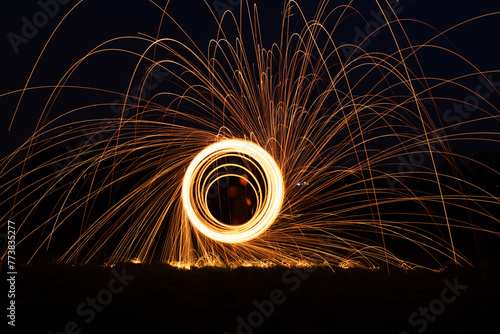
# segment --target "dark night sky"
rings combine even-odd
[[[33,79],[32,85],[54,84],[73,63],[98,44],[112,38],[127,35],[135,36],[139,32],[155,36],[162,16],[160,11],[146,0],[107,1],[85,0],[81,6],[67,18],[47,50]],[[8,33],[21,34],[24,16],[30,21],[42,9],[37,2],[24,0],[6,3],[0,15],[1,35],[0,89],[2,93],[23,87],[31,69],[44,44],[59,21],[71,8],[72,4],[62,4],[28,42],[20,45],[17,54],[8,39]],[[499,69],[500,33],[498,15],[465,25],[449,35],[454,44],[444,41],[443,45],[458,52],[483,70]],[[459,1],[401,0],[400,18],[408,18],[426,21],[441,30],[475,16],[500,10],[500,4],[496,1]],[[0,110],[0,139],[2,143],[1,155],[8,153],[28,138],[41,111],[46,94],[31,94],[23,103],[11,131],[7,131],[17,100],[13,98],[3,98]],[[216,31],[216,27],[204,1],[172,0],[168,11],[188,30],[191,37],[204,49]],[[115,59],[102,57],[94,63],[90,62],[78,79],[83,84],[113,88],[119,91],[125,91],[135,59],[123,57]],[[263,30],[268,41],[272,41],[274,36],[278,36],[280,20],[281,1],[267,1],[257,0],[261,13]],[[465,70],[462,63],[444,65],[440,59],[428,59],[425,63],[428,75],[452,76]],[[354,27],[358,25],[362,27],[364,23],[358,18],[338,32],[337,42],[352,43],[355,37]],[[417,44],[432,35],[420,26],[410,24],[407,29]],[[368,17],[371,10],[377,9],[374,1],[356,1],[353,5]],[[178,37],[180,33],[168,24],[161,31],[161,37]],[[300,1],[310,18],[318,1]],[[166,0],[156,0],[161,7],[165,4]],[[339,1],[331,1],[332,5],[344,4]],[[221,0],[220,3],[235,3],[230,0]],[[214,0],[207,0],[208,4],[214,5]],[[460,100],[466,96],[453,96]],[[127,47],[135,48],[130,42]],[[136,49],[141,50],[143,44]]]

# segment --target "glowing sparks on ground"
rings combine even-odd
[[[132,260],[128,261],[134,264],[142,264],[142,261],[138,260],[140,259],[135,258],[134,259],[130,259]]]

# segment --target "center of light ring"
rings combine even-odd
[[[269,153],[259,146],[249,141],[232,139],[223,141],[210,145],[199,153],[190,164],[184,176],[182,188],[182,198],[184,210],[189,220],[197,230],[213,240],[228,243],[241,243],[256,238],[267,230],[273,223],[279,215],[284,197],[283,182],[281,171]],[[258,193],[255,195],[260,198],[256,211],[249,221],[241,225],[227,225],[215,219],[208,209],[206,202],[208,186],[213,183],[203,179],[209,167],[218,160],[235,155],[249,156],[256,163],[259,171],[262,175],[264,184],[254,187]]]

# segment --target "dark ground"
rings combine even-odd
[[[355,269],[348,270],[320,268],[308,274],[283,267],[267,269],[250,268],[230,269],[209,268],[186,271],[159,264],[144,265],[124,264],[113,268],[96,266],[72,266],[64,264],[37,264],[19,268],[16,280],[16,333],[23,333],[270,333],[416,333],[494,333],[498,333],[500,261],[487,261],[486,266],[459,270],[451,267],[440,274],[422,270],[406,272],[392,268],[390,275],[383,270],[377,272]],[[421,307],[431,307],[428,316],[430,321],[419,315],[413,319],[413,327],[408,318]],[[96,308],[103,308],[98,312],[93,312],[87,302],[88,297],[98,297]],[[460,286],[456,296],[446,287],[445,279]],[[239,326],[238,317],[252,322],[256,328]],[[127,276],[122,284],[113,278],[124,271]],[[268,307],[259,312],[255,301]],[[276,303],[265,302],[273,296]],[[444,297],[448,302],[440,302]]]

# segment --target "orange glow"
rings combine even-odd
[[[183,181],[182,196],[184,209],[189,219],[196,229],[213,240],[228,243],[241,243],[256,238],[267,230],[275,220],[280,212],[284,196],[284,190],[281,172],[275,161],[267,152],[257,145],[251,142],[242,140],[224,140],[209,146],[202,151],[193,159],[186,172]],[[208,209],[207,198],[211,184],[200,178],[209,165],[226,156],[235,154],[244,154],[253,158],[261,166],[264,176],[265,182],[263,186],[257,185],[256,189],[258,200],[257,211],[248,222],[241,225],[233,226],[225,224],[215,219]],[[251,174],[250,170],[245,170]]]
[[[457,235],[483,233],[500,237],[498,188],[485,189],[466,175],[464,166],[480,165],[495,178],[500,178],[500,170],[487,169],[480,160],[457,153],[451,146],[466,142],[471,147],[486,142],[500,146],[500,132],[491,131],[500,119],[500,107],[491,101],[500,96],[491,89],[490,100],[478,94],[474,78],[499,82],[500,70],[480,69],[444,44],[443,34],[416,20],[400,20],[394,12],[390,20],[368,35],[370,48],[338,43],[341,29],[352,31],[350,16],[363,15],[351,3],[344,7],[332,1],[323,1],[316,12],[304,13],[297,1],[286,1],[277,18],[281,21],[272,41],[262,38],[258,7],[244,0],[238,13],[229,13],[215,23],[218,31],[206,45],[198,45],[189,35],[179,39],[166,27],[175,26],[184,34],[183,21],[152,1],[163,21],[158,38],[139,33],[102,42],[60,73],[60,81],[51,86],[32,87],[40,70],[35,64],[24,89],[0,94],[0,102],[19,97],[18,106],[24,107],[25,99],[41,97],[37,127],[26,141],[10,155],[0,160],[0,206],[0,228],[5,230],[7,219],[17,222],[19,244],[33,240],[33,257],[51,248],[63,229],[70,225],[74,238],[58,260],[73,263],[106,262],[106,267],[125,262],[138,264],[156,261],[184,269],[203,267],[226,267],[319,266],[376,270],[393,266],[407,270],[421,268],[440,270],[448,263],[470,266],[469,256],[459,250],[466,247]],[[256,196],[252,217],[241,225],[226,223],[209,209],[209,191],[223,180],[242,176],[229,170],[237,165],[250,177],[244,182]],[[98,81],[79,87],[76,79],[90,66],[111,56],[131,60],[124,68],[133,68],[118,92]],[[468,94],[481,103],[472,116],[459,122],[446,123],[442,106],[464,103]],[[459,74],[429,78],[425,67],[443,55],[463,66]],[[412,42],[413,25],[420,24],[428,34]],[[58,113],[68,98],[75,102],[75,108]],[[388,1],[375,1],[382,8],[391,8]],[[87,119],[87,115],[102,115],[102,119]],[[98,100],[87,102],[95,91]]]

